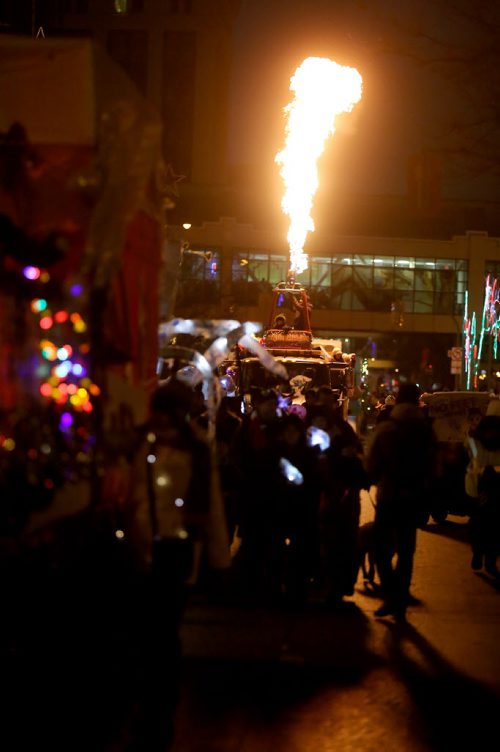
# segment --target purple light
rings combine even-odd
[[[39,268],[32,266],[28,266],[23,269],[23,274],[25,278],[31,280],[35,280],[39,278],[41,273]]]
[[[70,293],[73,297],[77,297],[81,295],[83,291],[83,285],[79,283],[77,283],[70,286]]]
[[[72,426],[73,422],[73,416],[68,412],[64,412],[61,414],[60,421],[60,427],[61,431],[67,431]]]

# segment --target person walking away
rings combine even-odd
[[[500,575],[496,562],[500,547],[500,398],[493,398],[488,405],[486,413],[469,437],[469,444],[471,455],[471,462],[475,477],[475,488],[468,486],[468,494],[472,495],[473,505],[469,520],[469,529],[472,552],[471,568],[478,571],[485,568],[486,572],[497,579]]]
[[[377,499],[374,523],[375,557],[380,579],[383,604],[374,612],[377,617],[391,616],[404,621],[409,600],[418,527],[427,522],[429,503],[434,491],[436,475],[437,440],[431,424],[419,405],[419,390],[416,384],[401,384],[390,418],[377,425],[367,450],[366,466],[372,484],[377,488]]]

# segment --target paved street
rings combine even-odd
[[[431,524],[419,534],[412,593],[420,602],[409,609],[407,626],[373,617],[380,600],[358,580],[356,591],[342,611],[328,610],[319,599],[300,609],[266,608],[228,599],[226,591],[217,602],[204,591],[193,594],[183,620],[180,698],[176,708],[173,752],[380,752],[414,752],[500,749],[498,721],[500,717],[500,584],[482,573],[471,571],[466,518],[452,517],[444,525]],[[0,742],[1,752],[19,752],[45,746],[55,752],[130,752],[128,733],[138,693],[150,688],[153,700],[159,683],[168,688],[176,685],[170,674],[161,672],[155,652],[139,649],[148,633],[139,638],[136,629],[151,622],[125,591],[115,591],[99,569],[99,589],[85,589],[70,577],[58,586],[50,601],[50,590],[33,582],[30,591],[16,589],[15,605],[3,612],[2,628],[11,636],[2,641],[3,686],[6,698]],[[373,507],[364,495],[363,520],[373,515]],[[149,655],[151,672],[142,673],[143,655]],[[139,752],[153,752],[141,743]]]
[[[374,619],[373,612],[380,603],[359,579],[355,593],[345,611],[333,614],[317,603],[304,610],[268,610],[205,604],[194,599],[187,612],[182,631],[184,654],[182,693],[176,716],[176,752],[340,752],[379,750],[413,752],[467,748],[479,750],[499,748],[500,688],[500,585],[486,575],[471,571],[465,518],[451,516],[444,525],[431,524],[419,533],[412,594],[421,602],[408,610],[408,625],[396,625],[389,619]],[[369,518],[372,508],[365,496],[362,516]]]

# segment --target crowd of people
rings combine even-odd
[[[375,615],[404,619],[411,598],[410,587],[418,528],[427,524],[433,502],[443,490],[444,456],[416,384],[401,384],[399,391],[384,402],[372,434],[363,440],[342,413],[330,389],[308,389],[302,405],[291,404],[275,389],[254,389],[246,402],[237,397],[224,396],[218,409],[212,460],[224,516],[225,538],[231,554],[228,579],[235,593],[265,602],[303,604],[318,598],[331,606],[341,606],[345,598],[351,596],[360,571],[362,551],[360,536],[360,491],[371,489],[376,500],[373,532],[381,605]],[[500,416],[487,414],[474,430],[475,466],[481,465],[480,482],[476,497],[471,497],[470,534],[474,569],[485,567],[488,573],[497,577],[496,559],[500,535],[495,489],[500,446]],[[185,390],[185,416],[199,443],[208,423],[202,400],[192,400],[188,388],[174,380],[160,387],[160,392]],[[202,525],[198,530],[197,576],[207,577],[206,541]],[[489,413],[498,410],[499,399],[492,399]],[[204,501],[209,516],[210,499]],[[458,477],[457,483],[465,484],[465,477]],[[187,503],[182,514],[190,514]]]
[[[110,523],[96,539],[95,526],[81,560],[75,555],[58,567],[37,557],[34,568],[26,561],[26,571],[13,585],[12,633],[19,644],[29,620],[23,617],[28,587],[30,603],[44,603],[45,613],[52,615],[43,634],[53,651],[35,654],[48,656],[60,651],[52,624],[64,622],[66,639],[85,639],[86,662],[81,672],[106,665],[98,659],[108,649],[121,667],[120,644],[129,657],[122,690],[133,704],[129,714],[130,749],[164,749],[173,735],[172,717],[164,709],[176,707],[181,654],[179,632],[189,594],[200,592],[262,606],[304,608],[311,602],[342,611],[353,595],[360,572],[365,543],[360,524],[360,491],[368,490],[376,508],[370,534],[377,574],[374,592],[382,601],[374,616],[404,621],[412,599],[411,586],[418,529],[428,522],[430,501],[439,490],[441,456],[433,427],[415,384],[402,384],[393,400],[387,400],[371,435],[363,440],[342,413],[331,389],[309,388],[299,406],[275,389],[253,389],[246,400],[233,396],[222,397],[213,427],[202,393],[172,376],[153,393],[148,421],[136,430]],[[484,570],[492,577],[499,578],[496,562],[500,543],[500,399],[492,398],[486,414],[471,431],[467,443],[474,474],[469,527],[473,570]],[[65,681],[69,680],[64,659],[58,669]],[[103,644],[103,626],[113,642]]]

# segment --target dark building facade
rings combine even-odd
[[[98,40],[160,114],[163,124],[163,155],[179,185],[173,205],[166,217],[170,251],[186,247],[196,252],[183,254],[182,264],[168,264],[168,274],[179,268],[181,273],[175,301],[164,301],[163,313],[175,311],[176,315],[265,320],[268,288],[285,277],[287,268],[286,229],[274,189],[259,171],[232,170],[228,162],[229,100],[234,28],[240,6],[239,0],[51,0],[41,3],[7,1],[0,22],[4,32],[53,35],[86,35]],[[407,193],[394,196],[334,195],[326,184],[315,205],[317,231],[308,238],[309,268],[301,280],[309,289],[314,307],[313,326],[324,336],[342,337],[350,342],[346,349],[368,350],[379,339],[378,360],[397,368],[407,358],[412,377],[422,372],[430,382],[458,384],[449,374],[449,348],[463,344],[464,315],[471,312],[482,315],[486,274],[500,275],[500,215],[497,202],[471,201],[447,201],[441,190],[441,165],[438,153],[416,154],[407,163]],[[439,363],[439,375],[427,366]]]

